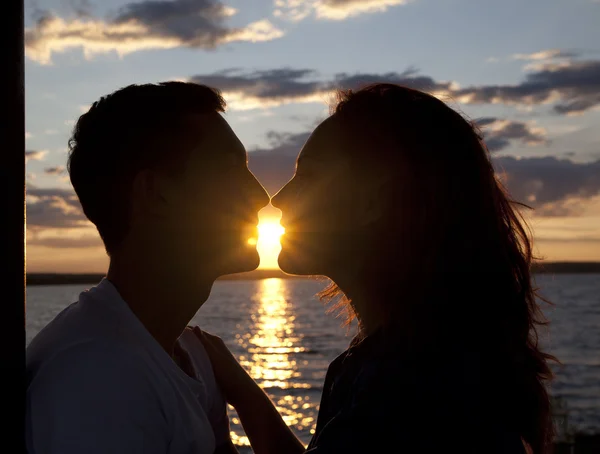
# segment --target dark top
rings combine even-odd
[[[309,454],[394,452],[403,453],[442,453],[447,452],[501,454],[525,454],[525,450],[518,434],[510,431],[508,422],[496,421],[493,410],[486,407],[483,395],[480,368],[477,354],[449,347],[411,359],[392,341],[381,330],[361,341],[354,339],[349,349],[331,362],[326,376],[315,433],[308,447]]]

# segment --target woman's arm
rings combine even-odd
[[[239,399],[235,406],[245,432],[249,439],[255,454],[299,454],[305,452],[305,447],[285,423],[272,402],[263,390],[248,376],[252,384],[246,386],[243,398]]]
[[[239,454],[239,452],[231,440],[229,440],[229,441],[221,445],[216,447],[214,454]]]
[[[264,392],[252,379],[234,357],[219,337],[208,334],[195,327],[194,332],[201,340],[210,358],[217,381],[228,401],[237,411],[244,429],[256,454],[297,454],[304,453],[306,449],[285,423],[268,396]]]

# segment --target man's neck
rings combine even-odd
[[[132,260],[125,257],[113,258],[109,267],[107,278],[116,288],[123,299],[148,331],[170,356],[172,356],[175,343],[189,322],[208,297],[215,278],[205,278],[201,275],[197,275],[192,283],[186,282],[182,276],[176,276],[167,270],[161,270],[161,262],[155,259],[147,260],[139,256]]]

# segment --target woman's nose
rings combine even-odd
[[[276,208],[283,209],[283,193],[285,189],[285,186],[277,192],[272,198],[271,196],[271,204]]]

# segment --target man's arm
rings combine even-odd
[[[215,454],[239,454],[230,437],[230,427],[226,401],[214,378],[212,366],[202,343],[193,333],[192,328],[188,326],[179,338],[175,345],[175,361],[186,374],[192,378],[203,382],[206,388],[208,406],[205,410],[214,432],[216,445]]]
[[[167,453],[170,434],[158,398],[149,381],[143,364],[132,355],[126,354],[122,349],[104,344],[87,342],[59,353],[38,371],[27,389],[26,428],[27,446],[28,452],[38,454],[104,454],[109,452],[116,454],[134,454],[138,453],[163,454]]]

